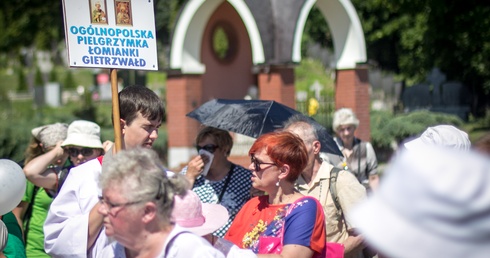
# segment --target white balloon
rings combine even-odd
[[[22,169],[18,164],[13,161],[6,159],[0,159],[0,215],[3,215],[11,211],[19,204],[21,200],[24,195],[26,186],[26,179]]]

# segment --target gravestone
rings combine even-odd
[[[432,105],[437,106],[441,105],[441,86],[446,80],[446,75],[441,72],[438,68],[433,68],[428,76],[427,75],[427,80],[432,87]]]
[[[422,109],[456,115],[466,121],[468,120],[470,111],[472,97],[470,91],[464,85],[459,82],[446,82],[446,76],[438,69],[435,67],[427,77],[427,82],[418,84],[411,87],[406,88],[402,94],[401,98],[405,111],[409,112]]]
[[[468,118],[470,110],[471,98],[470,92],[460,82],[449,82],[442,85],[442,93],[441,95],[442,103],[441,107],[435,107],[442,111],[441,112],[454,114],[466,121]]]
[[[317,81],[319,80],[315,80],[315,82],[309,87],[310,91],[312,91],[315,93],[315,97],[316,99],[320,99],[320,95],[321,91],[324,87]]]
[[[61,104],[61,87],[59,83],[54,82],[50,82],[45,85],[44,96],[45,104],[46,104],[52,107],[59,107]]]
[[[45,103],[44,97],[45,91],[43,86],[35,86],[34,89],[34,103],[36,107],[40,107],[44,105]]]
[[[402,101],[405,107],[409,111],[416,109],[423,109],[431,106],[431,97],[430,88],[428,84],[422,83],[423,84],[418,84],[406,89],[402,94]]]

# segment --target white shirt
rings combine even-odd
[[[44,225],[45,241],[44,246],[47,253],[54,257],[98,257],[98,254],[109,242],[104,230],[101,231],[93,247],[87,253],[88,221],[90,210],[95,206],[98,201],[98,196],[101,192],[98,186],[98,180],[102,167],[98,159],[94,159],[76,167],[72,168],[59,193],[53,201],[51,205]]]
[[[224,258],[223,253],[212,247],[210,243],[203,238],[192,233],[186,232],[185,228],[176,225],[170,233],[162,247],[160,254],[155,258]],[[104,248],[100,256],[106,258],[126,258],[124,246],[116,242]],[[174,236],[176,237],[168,248],[168,254],[166,254],[167,245]],[[185,232],[180,234],[176,236],[179,232]]]

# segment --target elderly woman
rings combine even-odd
[[[171,216],[173,208],[175,194],[184,195],[188,187],[188,182],[182,176],[178,175],[168,178],[158,156],[153,150],[140,148],[124,150],[115,155],[113,160],[104,165],[104,171],[101,175],[99,184],[102,190],[101,203],[98,212],[104,216],[105,234],[118,241],[104,248],[100,257],[213,257],[223,257],[222,253],[215,249],[203,238],[187,231],[174,223]]]
[[[204,127],[198,134],[196,138],[196,147],[199,155],[190,161],[188,165],[182,172],[191,183],[193,185],[192,189],[199,197],[203,203],[215,203],[220,204],[226,207],[230,216],[226,224],[214,232],[214,236],[223,237],[233,221],[236,215],[241,208],[250,197],[251,184],[250,180],[251,172],[241,166],[234,164],[227,159],[234,144],[229,132],[211,127]]]
[[[268,193],[268,195],[256,197],[247,202],[237,215],[225,238],[242,248],[248,248],[259,254],[280,254],[285,257],[324,257],[325,246],[326,242],[323,210],[321,205],[314,197],[304,196],[295,190],[294,183],[307,163],[307,150],[302,140],[290,132],[283,131],[265,134],[258,138],[249,151],[251,162],[249,168],[253,171],[251,180],[253,187]]]
[[[356,130],[359,125],[359,121],[353,111],[348,108],[341,108],[334,113],[332,128],[336,134],[335,140],[344,157],[337,156],[330,154],[326,155],[328,161],[339,168],[351,171],[356,176],[360,183],[364,185],[367,190],[376,190],[379,179],[377,168],[377,160],[376,155],[372,146],[369,142],[362,141],[354,136]]]

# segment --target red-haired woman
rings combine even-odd
[[[258,138],[249,151],[251,162],[249,167],[252,171],[252,184],[254,188],[265,191],[268,195],[253,198],[245,204],[236,217],[225,238],[242,248],[248,248],[259,254],[280,254],[284,257],[315,257],[323,255],[326,241],[325,237],[324,216],[321,204],[313,197],[305,196],[295,190],[294,183],[307,163],[307,151],[302,140],[297,136],[289,132],[284,131],[265,134]]]

